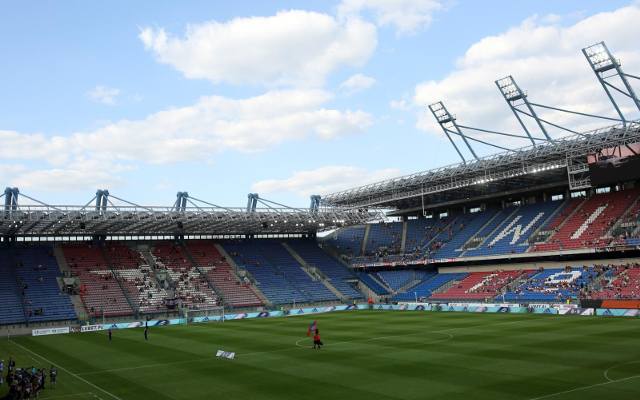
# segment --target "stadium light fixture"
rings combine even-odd
[[[628,81],[628,77],[639,79],[638,77],[627,74],[622,70],[620,61],[615,58],[604,42],[600,42],[582,49],[584,55],[601,85],[608,97],[624,126],[626,126],[627,122],[621,108],[612,95],[611,89],[631,99],[634,103],[636,107],[640,111],[640,101],[633,88]],[[617,77],[622,84],[624,88],[620,88],[610,82]]]

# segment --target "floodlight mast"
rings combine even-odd
[[[521,89],[510,74],[509,76],[496,80],[495,83],[502,95],[523,129],[535,147],[536,144],[530,132],[520,117],[519,113],[523,113],[532,117],[536,122],[544,136],[548,141],[552,141],[552,140],[542,122],[536,113],[532,105],[527,98],[527,94],[521,90]],[[529,112],[530,113],[526,113],[517,107],[524,104]]]
[[[453,128],[453,132],[462,138],[471,153],[477,161],[479,158],[456,122],[455,116],[451,115],[444,105],[442,101],[439,101],[428,106],[434,117],[457,152],[461,158],[463,163],[466,164],[466,160],[450,135],[450,129]]]
[[[613,89],[631,99],[640,111],[640,100],[634,91],[627,78],[630,77],[640,79],[638,77],[624,73],[621,67],[619,60],[615,59],[604,42],[600,42],[582,49],[582,51],[616,111],[625,126],[628,124],[620,107],[614,98],[610,89]],[[608,80],[618,77],[626,90],[617,87]],[[607,71],[611,74],[606,75]]]
[[[18,198],[20,193],[18,187],[7,187],[4,192],[4,194],[0,197],[5,196],[5,202],[4,207],[5,213],[9,214],[14,211],[18,210]]]
[[[177,192],[176,200],[173,208],[175,211],[184,212],[186,211],[187,204],[189,197],[189,196],[188,192]]]

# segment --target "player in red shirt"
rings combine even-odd
[[[313,339],[313,343],[314,343],[313,349],[321,349],[321,347],[323,344],[320,337],[319,330],[320,329],[316,329],[315,332]]]

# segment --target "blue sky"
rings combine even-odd
[[[536,100],[590,112],[610,113],[610,109],[580,52],[580,48],[604,39],[629,72],[640,73],[640,53],[637,49],[639,3],[626,1],[561,1],[345,0],[341,1],[212,1],[4,2],[0,16],[0,140],[0,184],[18,186],[24,193],[55,204],[84,204],[98,188],[107,188],[120,197],[150,205],[172,204],[178,189],[224,206],[243,206],[250,191],[293,206],[307,206],[309,194],[329,192],[385,178],[458,162],[458,157],[425,110],[426,104],[443,99],[465,124],[517,132],[517,128],[492,81],[512,72]],[[560,116],[558,121],[587,129],[590,122]]]

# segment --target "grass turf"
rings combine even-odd
[[[20,366],[50,367],[50,361],[60,366],[58,388],[44,391],[40,399],[164,400],[201,399],[339,399],[597,399],[601,398],[640,399],[640,319],[540,315],[357,311],[299,317],[230,321],[219,323],[151,328],[149,341],[145,343],[141,329],[114,331],[114,340],[109,344],[105,332],[39,337],[22,337],[0,341],[0,358],[14,357]],[[326,348],[312,351],[310,339],[305,336],[308,323],[316,319]],[[238,352],[235,360],[215,359],[216,349]],[[0,390],[0,396],[6,392],[6,383]]]

